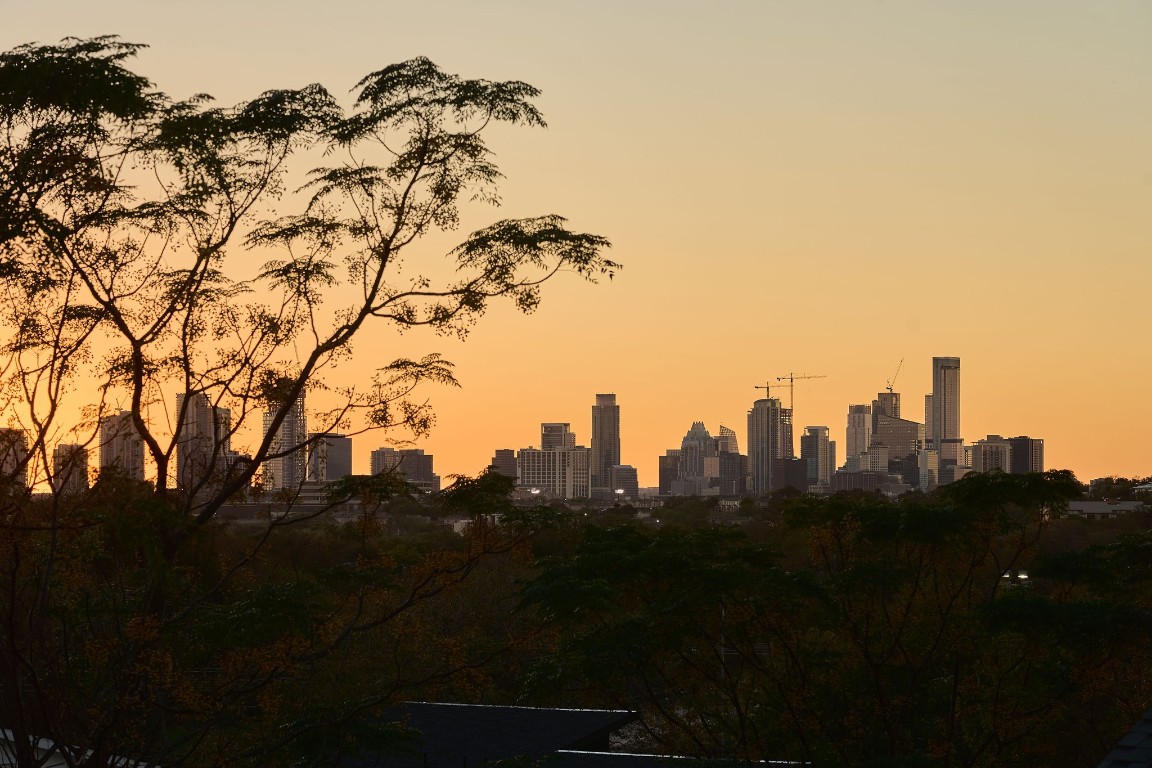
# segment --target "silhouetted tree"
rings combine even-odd
[[[451,364],[435,354],[383,364],[369,381],[323,382],[323,375],[351,355],[358,337],[421,326],[463,335],[493,299],[507,299],[526,313],[537,306],[542,283],[562,271],[593,280],[616,270],[599,236],[569,231],[558,215],[498,221],[465,237],[443,263],[417,258],[416,245],[427,233],[456,229],[462,201],[497,202],[498,170],[482,137],[496,123],[543,127],[530,84],[459,78],[420,57],[373,72],[357,83],[348,109],[320,85],[270,91],[232,107],[216,107],[207,96],[173,100],[127,66],[141,45],[101,37],[21,46],[0,55],[0,353],[0,391],[6,424],[0,468],[0,543],[6,564],[0,577],[0,716],[19,766],[34,765],[37,738],[59,744],[69,765],[103,765],[116,753],[153,760],[267,761],[277,745],[318,728],[332,713],[302,713],[295,731],[247,715],[275,711],[287,700],[278,687],[323,671],[331,650],[396,622],[500,545],[495,532],[473,531],[469,548],[397,567],[395,558],[363,559],[340,580],[317,573],[264,582],[253,565],[274,531],[295,522],[278,516],[229,556],[212,553],[216,514],[227,500],[248,488],[268,460],[306,449],[305,444],[277,445],[274,435],[304,392],[326,388],[332,405],[314,418],[314,431],[405,427],[421,435],[432,422],[427,405],[409,395],[422,382],[454,383]],[[97,426],[112,409],[124,407],[156,473],[151,487],[108,479],[90,493],[33,500],[27,489],[57,487],[52,452],[61,439],[94,446]],[[242,457],[228,443],[267,408],[273,415]],[[197,438],[199,463],[173,488],[178,445]],[[192,414],[209,412],[208,437],[188,433]]]

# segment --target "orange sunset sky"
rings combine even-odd
[[[55,0],[4,4],[0,47],[109,33],[151,45],[130,65],[176,98],[207,91],[225,105],[276,88],[317,82],[342,95],[365,73],[420,54],[465,77],[524,80],[540,87],[548,130],[500,129],[489,141],[505,174],[502,209],[471,209],[464,230],[505,217],[560,213],[577,229],[609,237],[624,271],[595,287],[567,275],[547,286],[542,307],[530,317],[495,307],[464,343],[424,333],[376,333],[357,342],[354,362],[339,369],[350,378],[397,357],[439,351],[456,363],[462,388],[426,391],[438,414],[437,428],[420,446],[434,454],[439,474],[478,473],[497,449],[538,445],[540,421],[567,421],[587,445],[594,393],[615,392],[621,409],[623,461],[639,468],[641,486],[657,484],[656,456],[678,444],[694,420],[733,427],[746,451],[746,413],[764,381],[792,372],[827,376],[796,383],[796,434],[806,425],[829,425],[842,462],[846,406],[871,400],[905,359],[895,389],[904,395],[904,417],[922,420],[933,354],[961,357],[961,428],[967,442],[992,433],[1045,438],[1047,467],[1073,469],[1079,477],[1150,474],[1152,359],[1146,342],[1152,308],[1152,2],[1042,0],[945,2],[718,0],[428,2]],[[390,441],[383,436],[357,437],[356,471],[368,471],[367,452]],[[452,241],[433,237],[422,252],[439,260]]]

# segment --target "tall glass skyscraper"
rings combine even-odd
[[[615,394],[596,394],[592,414],[590,485],[594,495],[598,491],[610,493],[611,467],[621,464],[620,433],[620,411],[615,398]]]
[[[963,457],[963,445],[960,433],[960,396],[959,391],[960,361],[959,357],[933,357],[933,384],[930,427],[932,431],[928,438],[930,448],[937,451],[941,466],[960,463]]]

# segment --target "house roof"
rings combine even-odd
[[[1112,751],[1099,764],[1097,768],[1152,768],[1152,710],[1148,710],[1142,717],[1120,740]]]
[[[344,761],[345,768],[460,768],[513,757],[540,758],[567,749],[597,749],[607,745],[608,735],[637,718],[634,712],[619,710],[594,710],[409,702],[396,707],[388,714],[389,719],[406,724],[421,735],[421,743],[410,752],[385,755],[368,755]]]

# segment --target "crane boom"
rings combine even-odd
[[[828,377],[822,374],[799,374],[789,373],[788,375],[777,377],[777,381],[785,381],[789,382],[790,402],[790,410],[794,410],[794,381],[799,380],[822,378]]]
[[[895,372],[892,377],[888,380],[886,388],[889,394],[892,394],[894,390],[893,388],[896,380],[902,368],[904,358],[902,357]]]

